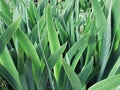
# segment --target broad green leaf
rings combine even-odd
[[[69,79],[73,90],[81,90],[82,86],[80,80],[71,67],[63,60],[62,59],[63,66],[66,73]]]
[[[14,77],[15,76],[12,76],[4,66],[0,64],[0,75],[4,77],[14,89],[20,90],[24,90],[19,86],[19,84]]]
[[[109,77],[113,77],[116,73],[120,66],[120,57],[119,57],[112,69],[109,74]]]
[[[48,34],[48,38],[50,45],[51,53],[53,54],[60,46],[59,40],[57,34],[54,24],[52,18],[50,11],[49,5],[46,10],[46,26]],[[55,66],[54,69],[54,74],[56,79],[58,80],[61,67],[61,60],[58,60],[58,61]]]
[[[120,84],[120,74],[118,75],[116,75],[110,78],[105,79],[97,83],[96,83],[87,90],[112,90],[119,86]]]
[[[2,35],[0,38],[0,53],[2,53],[2,52],[9,41],[12,37],[13,35],[16,31],[19,26],[21,18],[19,17],[15,22],[10,25]]]

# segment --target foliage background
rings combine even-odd
[[[33,0],[0,0],[0,89],[3,90],[65,90],[113,90],[120,85],[120,57],[120,43],[119,45],[120,37],[120,14],[119,10],[120,6],[120,0],[63,0],[65,1],[57,0],[39,0],[36,2]]]

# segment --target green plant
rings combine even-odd
[[[0,74],[3,78],[1,80],[5,79],[7,83],[5,85],[5,90],[7,90],[7,86],[15,90],[44,90],[48,87],[50,87],[50,90],[104,90],[112,90],[119,86],[120,78],[120,63],[119,53],[120,51],[120,47],[119,43],[120,39],[120,15],[119,11],[120,5],[120,0],[70,0],[59,1],[55,0],[38,0],[35,4],[34,0],[0,0]]]

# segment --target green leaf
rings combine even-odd
[[[85,85],[87,81],[89,76],[93,70],[93,58],[91,58],[90,62],[84,67],[83,68],[79,74],[78,75],[78,76],[81,81],[82,85]]]
[[[38,35],[38,30],[37,23],[34,28],[32,30],[29,36],[30,36],[32,43],[34,44],[37,39]]]
[[[33,45],[23,31],[19,28],[18,29],[15,34],[16,34],[16,35],[18,42],[27,55],[28,56],[31,58],[32,62],[32,68],[34,79],[36,83],[37,84],[38,84],[40,69],[40,61],[36,51]],[[12,21],[9,16],[5,16],[4,18],[4,13],[3,15],[1,11],[0,14],[0,18],[5,22],[7,26],[11,24],[12,22]]]
[[[109,77],[113,77],[116,73],[120,66],[120,57],[119,57],[112,69],[109,74]]]
[[[32,64],[30,59],[28,58],[27,62],[26,60],[24,71],[25,69],[26,82],[27,82],[28,90],[35,90],[34,81],[32,71]]]
[[[87,40],[86,42],[85,40],[82,44],[82,45],[79,46],[79,49],[77,54],[76,52],[75,59],[74,57],[71,67],[72,65],[73,71],[76,67],[76,66],[78,63],[82,55],[86,48],[88,44]]]
[[[98,4],[98,0],[91,0],[92,6],[93,4],[93,8],[96,18],[96,24],[97,28],[102,25],[105,24],[106,20],[104,13],[99,3]]]
[[[68,35],[67,37],[67,34],[65,30],[59,21],[56,19],[55,21],[56,27],[58,30],[60,34],[60,36],[62,43],[65,43],[67,39]]]
[[[50,44],[50,48],[52,55],[60,46],[60,45],[56,30],[54,25],[50,11],[49,5],[46,10],[46,26],[48,34],[48,39]],[[60,71],[61,67],[61,60],[58,60],[58,61],[55,66],[54,69],[54,73],[55,77],[57,80],[58,81]]]
[[[71,28],[70,29],[71,35],[70,33],[71,36],[71,40],[70,38],[71,42],[72,46],[75,42],[75,33],[74,26],[75,28],[74,23],[74,16],[73,12],[72,12],[70,20],[71,23],[70,24]]]
[[[48,38],[50,43],[51,53],[54,53],[60,46],[59,40],[57,34],[54,24],[52,18],[50,11],[50,9],[51,8],[47,7],[46,12],[46,26],[48,33]]]
[[[22,90],[22,89],[17,82],[14,77],[14,76],[11,75],[4,66],[0,64],[0,75],[4,77],[13,88],[18,90]]]
[[[69,22],[70,19],[72,14],[73,10],[74,1],[72,0],[72,1],[68,3],[67,0],[66,1],[66,7],[64,12],[63,13],[64,20],[67,22]]]
[[[0,52],[1,54],[4,49],[6,45],[12,37],[13,35],[16,31],[20,24],[21,18],[19,17],[18,19],[9,26],[8,27],[5,32],[4,32],[0,38]]]
[[[49,66],[51,70],[56,63],[62,54],[66,47],[66,42],[65,44],[61,46],[58,50],[49,57],[47,61],[48,61],[48,64]]]
[[[21,86],[19,78],[18,73],[16,69],[10,54],[7,48],[5,46],[5,49],[3,51],[0,55],[0,64],[1,62],[2,66],[4,66],[4,67],[11,75],[16,81],[19,86],[18,90],[22,90],[22,86]],[[13,84],[14,84],[14,83],[13,82]]]
[[[12,13],[10,12],[10,8],[9,7],[5,1],[6,0],[0,0],[0,8],[4,14],[8,15],[11,19],[12,17]]]
[[[120,21],[120,13],[118,13],[119,11],[120,6],[119,3],[120,5],[120,0],[114,0],[112,10],[113,22],[114,22],[113,26],[115,35],[116,33],[115,39],[114,50],[116,51],[119,45],[120,37],[120,25],[119,27]]]
[[[12,20],[9,16],[5,14],[0,11],[0,17],[4,22],[7,26],[11,24],[12,22]]]
[[[114,89],[118,86],[120,85],[120,74],[118,75],[116,75],[110,78],[105,79],[95,84],[88,89],[89,90],[110,90]]]
[[[85,63],[85,67],[86,65],[89,61],[95,49],[96,45],[96,31],[95,24],[95,20],[91,22],[91,25],[89,38],[88,42],[87,53]]]
[[[103,11],[99,3],[98,4],[98,0],[91,0],[92,6],[93,4],[93,9],[95,14],[96,20],[96,27],[98,28],[105,24],[106,23],[106,19]],[[105,27],[101,28],[104,29],[100,31],[102,32],[99,33],[99,38],[102,38],[103,36],[103,34]]]
[[[80,81],[78,77],[70,66],[63,60],[62,59],[63,66],[66,73],[69,79],[73,90],[81,90],[82,86]]]
[[[120,13],[117,12],[119,12],[120,4],[120,0],[114,0],[113,2],[112,13],[113,11],[112,15],[113,13],[114,26],[115,31],[116,30],[120,22]]]
[[[99,75],[98,80],[102,79],[106,65],[109,59],[110,52],[111,40],[111,13],[112,1],[110,4],[109,12],[107,20],[106,29],[104,33],[103,41],[101,49],[102,49],[101,52],[100,60],[102,65],[101,66],[100,74]]]
[[[28,11],[28,15],[30,19],[30,21],[32,24],[32,26],[34,26],[36,22],[35,18],[36,20],[35,16],[34,11],[34,4],[33,3],[35,2],[31,1],[29,7],[30,8],[26,11]]]
[[[83,43],[86,44],[88,41],[88,35],[86,35],[80,38],[79,39],[78,41],[73,44],[73,45],[68,51],[65,57],[68,63],[72,62],[71,61],[71,60],[78,50],[82,47]]]
[[[52,79],[52,76],[51,71],[46,58],[41,44],[41,41],[39,39],[39,47],[41,51],[42,56],[45,64],[45,69],[44,67],[45,73],[47,73],[48,73],[50,82],[50,84],[52,88],[52,90],[55,90],[54,83]],[[47,78],[46,76],[46,78],[45,81]],[[46,71],[47,71],[47,72],[46,72]]]
[[[28,38],[24,33],[23,31],[19,29],[18,31],[17,29],[16,36],[18,41],[21,46],[27,55],[28,56],[29,56],[32,61],[32,68],[34,77],[36,84],[38,81],[39,75],[40,71],[39,73],[40,69],[40,61],[37,53],[33,45]]]

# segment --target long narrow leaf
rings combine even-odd
[[[109,78],[110,77],[114,76],[118,69],[119,69],[120,65],[120,57],[119,57],[112,69],[109,74]]]
[[[108,51],[110,51],[111,39],[111,13],[112,1],[110,4],[109,12],[107,20],[106,30],[104,34],[102,48],[102,52],[100,58],[101,64],[102,62],[100,73],[98,79],[99,80],[102,78],[106,65],[108,61],[110,52]]]
[[[81,90],[82,86],[80,81],[78,77],[70,66],[63,60],[62,59],[64,69],[70,81],[71,85],[73,89],[74,90]]]
[[[2,52],[6,45],[12,37],[13,35],[16,31],[19,26],[20,22],[21,19],[19,17],[15,22],[10,25],[2,35],[0,38],[0,54]]]
[[[51,8],[47,7],[46,12],[46,24],[48,33],[48,37],[50,45],[51,53],[54,53],[60,46],[59,40],[57,34],[56,30],[54,26],[54,25],[50,11],[50,9]],[[58,60],[57,64],[55,65],[54,70],[55,78],[58,80],[61,67],[61,60]]]
[[[22,89],[19,78],[18,73],[13,62],[13,61],[7,48],[5,47],[3,51],[0,55],[0,62],[4,67],[11,75],[16,81],[19,86],[19,89],[17,90],[22,90]]]
[[[120,84],[120,75],[116,75],[116,76],[109,78],[108,78],[97,83],[90,87],[88,90],[112,90],[119,86]]]
[[[15,76],[13,76],[8,72],[4,66],[0,64],[0,75],[4,77],[14,89],[21,90],[22,90],[22,89],[17,82],[14,77]]]

